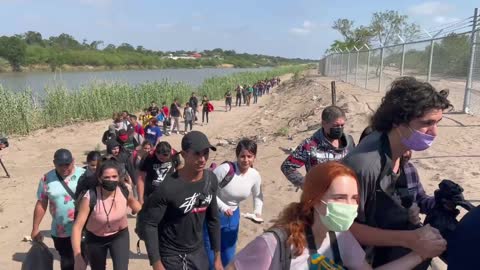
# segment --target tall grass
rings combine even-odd
[[[27,134],[34,130],[49,127],[58,127],[81,121],[94,121],[110,118],[113,112],[125,110],[132,112],[136,112],[149,105],[151,101],[171,103],[177,97],[181,103],[186,102],[193,91],[197,91],[201,95],[205,94],[211,99],[217,99],[222,98],[227,90],[232,90],[239,84],[252,84],[259,80],[296,72],[308,68],[304,65],[290,66],[276,68],[269,71],[253,72],[245,72],[219,77],[208,78],[197,90],[184,83],[173,83],[165,80],[145,83],[133,86],[125,83],[94,83],[76,91],[72,91],[60,86],[46,89],[46,94],[39,103],[30,90],[26,90],[20,93],[7,90],[0,85],[0,132],[8,134]]]

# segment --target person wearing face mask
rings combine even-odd
[[[351,230],[358,241],[365,246],[369,260],[374,266],[380,265],[396,259],[413,250],[424,258],[428,258],[427,254],[438,253],[446,249],[446,243],[438,231],[428,225],[420,228],[418,222],[412,222],[409,210],[412,200],[420,191],[419,186],[409,187],[408,171],[403,162],[405,153],[409,151],[422,151],[431,146],[438,132],[438,123],[442,119],[443,111],[452,107],[447,98],[448,91],[437,91],[429,83],[417,81],[414,77],[401,77],[393,82],[390,89],[386,94],[377,110],[371,118],[371,126],[375,132],[370,134],[350,153],[343,159],[343,163],[353,169],[359,177],[360,195],[358,216]],[[424,269],[428,268],[428,262],[424,262],[415,269]]]
[[[348,135],[344,133],[344,127],[346,120],[345,112],[340,108],[336,106],[327,106],[322,112],[322,127],[309,138],[303,141],[286,159],[281,166],[281,171],[294,186],[301,188],[303,184],[304,178],[302,174],[297,170],[304,166],[307,172],[315,165],[329,161],[339,160],[345,156],[354,148],[355,144],[352,136]]]
[[[365,252],[349,230],[357,215],[359,194],[358,193],[358,183],[355,173],[350,169],[337,161],[330,161],[313,167],[306,175],[300,202],[291,203],[280,214],[271,228],[251,242],[237,254],[233,261],[226,269],[231,270],[256,269],[260,270],[281,269],[334,269],[367,270],[373,269],[365,260]],[[423,258],[413,251],[403,257],[374,269],[402,270],[411,269],[421,262]],[[429,256],[439,255],[434,253]]]
[[[132,188],[127,184],[123,182],[121,174],[121,164],[114,160],[105,160],[100,166],[97,173],[98,181],[98,185],[94,188],[86,192],[80,203],[79,210],[72,231],[71,243],[73,250],[75,261],[75,269],[86,269],[85,261],[83,256],[87,257],[91,270],[103,270],[106,266],[107,250],[112,258],[114,270],[127,270],[129,258],[129,237],[127,216],[129,207],[135,215],[140,209],[141,205],[133,198]],[[85,236],[86,254],[82,254],[81,247],[82,229],[86,228]]]
[[[224,163],[215,168],[213,171],[217,177],[220,189],[217,194],[217,201],[219,209],[219,213],[221,230],[221,257],[223,266],[228,265],[235,255],[239,229],[240,217],[240,202],[245,201],[251,194],[253,198],[254,213],[257,218],[261,218],[263,203],[263,195],[261,189],[261,177],[259,173],[253,166],[257,152],[257,145],[253,140],[247,139],[243,139],[238,142],[235,153],[237,158],[236,162],[230,163]],[[204,244],[210,260],[210,269],[213,269],[214,254],[210,244],[210,240],[207,231],[207,226],[204,226]],[[233,177],[227,178],[233,164],[234,173]]]

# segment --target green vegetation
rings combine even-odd
[[[23,34],[10,37],[4,36],[0,38],[0,58],[4,58],[11,66],[13,71],[20,71],[22,66],[30,67],[39,66],[49,67],[53,71],[65,65],[76,67],[89,66],[112,69],[131,68],[143,68],[147,69],[158,68],[190,68],[215,67],[226,64],[235,67],[251,67],[288,65],[308,63],[313,61],[300,59],[292,59],[254,54],[238,54],[233,50],[223,50],[218,48],[213,50],[206,50],[199,52],[202,58],[194,59],[172,59],[168,57],[190,57],[197,52],[183,50],[172,52],[155,51],[146,49],[142,46],[134,47],[126,42],[116,46],[110,43],[102,48],[103,41],[96,41],[88,42],[84,39],[82,44],[69,34],[63,34],[43,39],[41,33],[30,31]]]
[[[289,128],[287,127],[283,127],[281,128],[274,133],[274,135],[280,137],[284,137],[288,136],[289,132]]]
[[[40,104],[30,91],[16,93],[0,87],[0,126],[3,132],[10,134],[27,134],[32,131],[41,128],[62,126],[81,121],[93,121],[110,118],[114,111],[125,110],[132,112],[140,111],[152,101],[171,103],[177,97],[183,104],[195,89],[185,83],[171,83],[165,80],[158,82],[150,82],[134,86],[122,83],[97,83],[83,88],[78,91],[70,91],[62,87],[47,89],[46,94]],[[222,98],[228,89],[233,90],[237,84],[251,84],[259,80],[296,72],[310,67],[307,65],[299,65],[295,66],[287,66],[275,68],[269,71],[236,73],[232,75],[207,79],[197,91],[200,95],[207,94],[211,100]]]

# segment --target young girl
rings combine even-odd
[[[247,139],[242,139],[238,144],[236,148],[236,161],[232,164],[235,170],[235,174],[227,184],[221,181],[228,181],[224,178],[228,175],[231,165],[228,163],[224,163],[216,168],[214,172],[219,182],[219,186],[224,186],[217,191],[217,202],[220,211],[219,215],[221,224],[221,254],[222,264],[225,266],[233,259],[235,255],[239,229],[240,215],[240,202],[252,195],[254,204],[254,213],[258,219],[261,217],[263,202],[263,197],[261,189],[261,177],[258,171],[252,167],[256,157],[257,151],[257,145],[253,140]],[[210,268],[213,269],[214,254],[211,248],[206,226],[204,227],[204,244],[210,260]]]
[[[97,171],[97,175],[99,183],[95,189],[89,190],[81,200],[79,211],[72,229],[72,235],[71,239],[75,260],[75,269],[85,269],[85,262],[81,253],[81,239],[84,226],[86,227],[85,241],[87,250],[86,255],[92,270],[104,270],[106,266],[107,250],[110,254],[113,262],[113,270],[127,270],[129,258],[129,239],[127,215],[129,206],[132,210],[132,214],[138,212],[142,206],[134,199],[131,187],[125,184],[122,175],[120,175],[121,166],[116,160],[107,160],[101,164]],[[90,210],[90,201],[92,194],[96,194],[95,206]]]
[[[202,125],[203,125],[205,121],[205,116],[206,118],[206,122],[208,125],[209,120],[208,116],[209,112],[209,100],[207,96],[205,94],[202,99],[202,104],[201,102],[202,110]]]

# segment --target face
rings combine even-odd
[[[74,161],[70,164],[58,165],[54,163],[56,171],[63,177],[66,177],[72,174],[74,169]]]
[[[341,117],[339,118],[338,118],[333,121],[328,123],[324,121],[322,121],[322,126],[325,132],[329,132],[331,128],[338,127],[344,127],[346,120],[345,118]]]
[[[117,156],[120,152],[120,147],[118,146],[116,146],[112,148],[112,152],[111,150],[113,156]]]
[[[194,169],[195,171],[199,172],[205,169],[207,161],[209,157],[209,150],[208,148],[204,150],[199,152],[196,152],[192,150],[182,151],[182,156],[184,159],[185,163],[185,167],[189,167]]]
[[[347,176],[337,176],[332,182],[329,188],[321,199],[324,202],[318,202],[315,206],[319,211],[322,215],[326,215],[326,203],[333,202],[354,205],[358,205],[358,199],[359,199],[357,183],[353,177]]]
[[[412,130],[416,130],[422,133],[427,134],[433,136],[437,136],[438,132],[438,123],[442,120],[443,116],[443,111],[440,109],[431,109],[425,113],[422,117],[417,118],[413,120],[407,125],[400,125],[399,130],[402,135],[408,138],[414,131]]]
[[[117,170],[112,168],[108,168],[104,170],[100,178],[100,181],[106,180],[115,181],[119,181],[119,175]]]
[[[144,145],[142,149],[146,152],[149,153],[151,150],[151,145],[149,144],[145,144],[147,145]]]
[[[6,149],[6,145],[2,143],[0,143],[0,150],[4,149],[5,147]]]
[[[130,119],[131,124],[135,126],[137,123],[137,119],[133,118]]]
[[[94,160],[96,161],[90,161],[87,163],[87,167],[90,171],[95,172],[97,168],[98,164],[98,160]]]
[[[126,119],[128,115],[127,114],[126,112],[122,112],[122,118]]]
[[[166,162],[169,161],[170,157],[170,154],[166,153],[168,154],[163,154],[155,152],[155,154],[158,160],[162,162]]]
[[[247,169],[253,166],[253,164],[255,160],[255,155],[251,152],[245,149],[242,149],[242,150],[238,156],[237,157],[237,161],[241,169]]]

